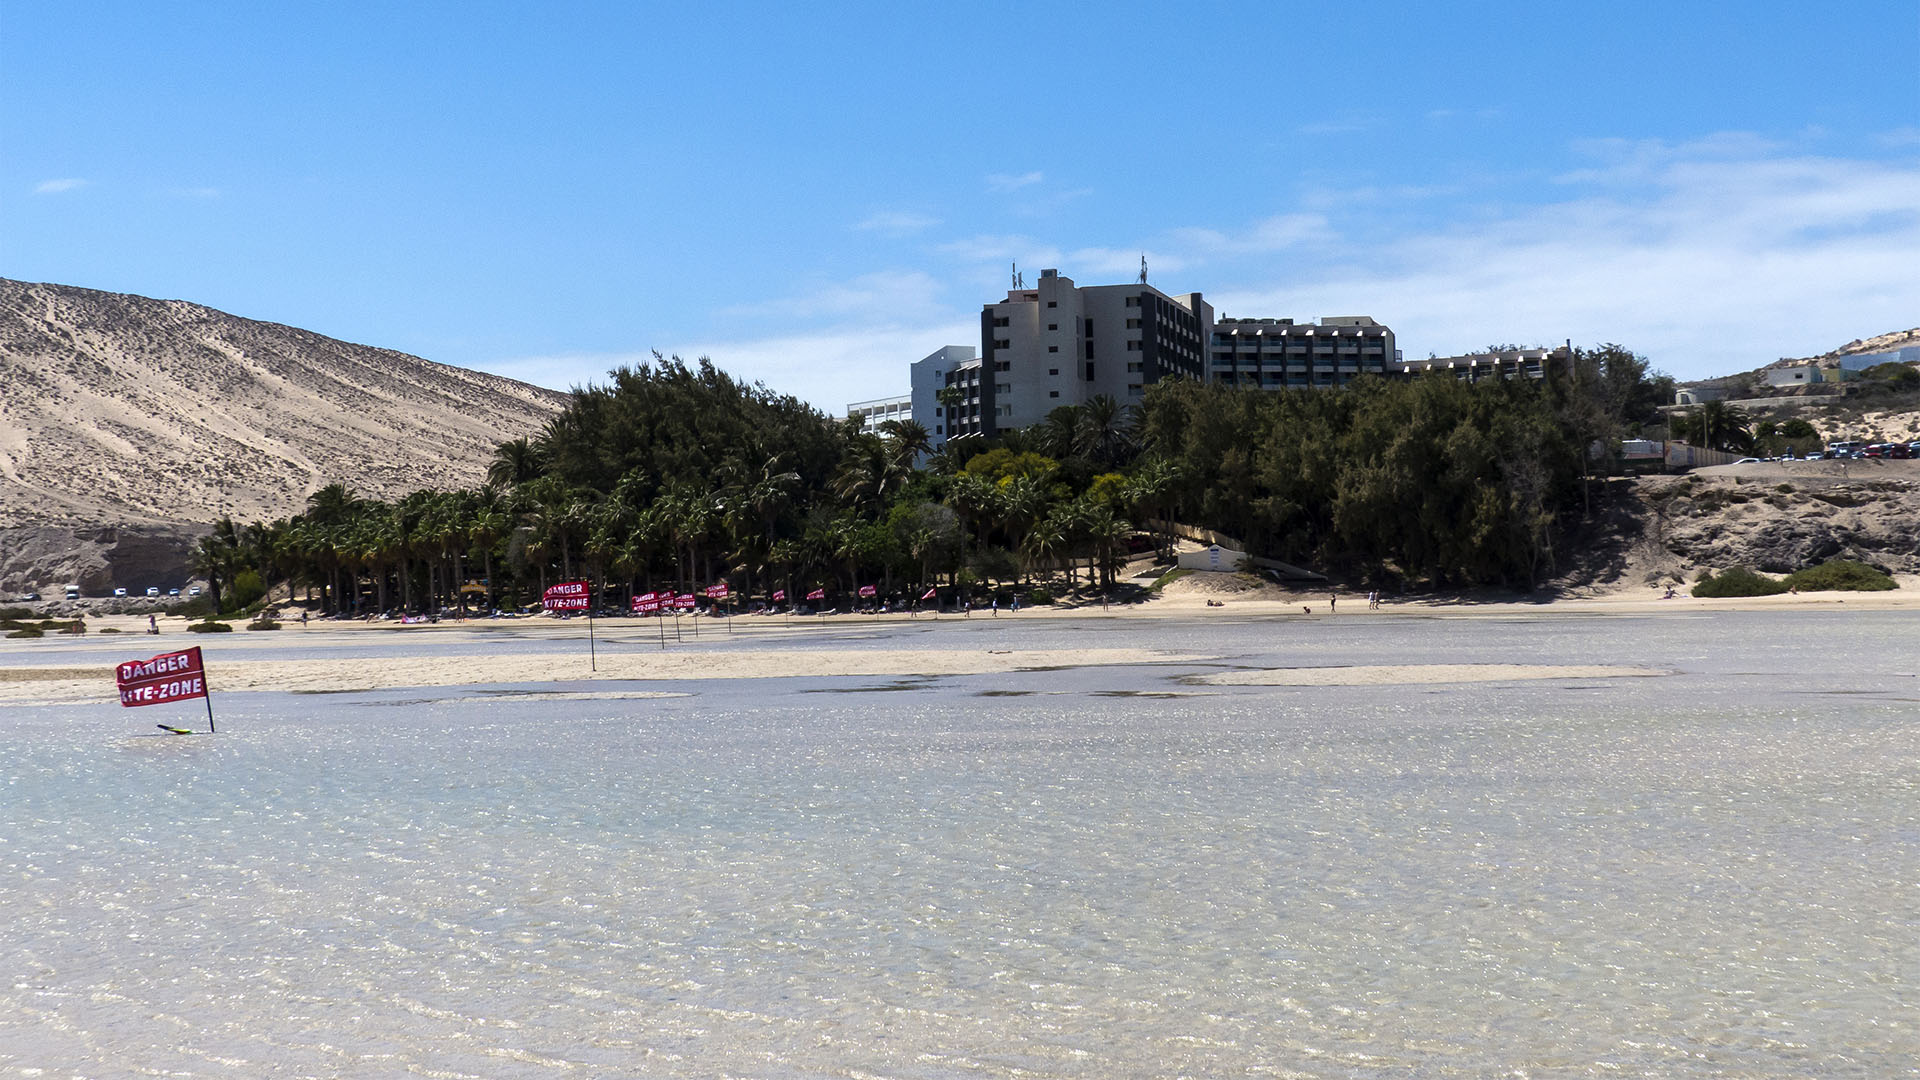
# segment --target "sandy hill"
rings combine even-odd
[[[398,352],[343,342],[295,328],[241,318],[198,305],[70,287],[0,279],[0,526],[115,526],[209,522],[225,514],[240,520],[269,519],[299,511],[307,495],[329,482],[346,482],[359,494],[391,498],[418,489],[478,485],[498,442],[534,432],[564,405],[565,395],[503,378],[439,364]]]

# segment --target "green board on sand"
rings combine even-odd
[[[163,730],[173,734],[184,735],[188,735],[197,733],[190,730],[162,724],[155,725]]]

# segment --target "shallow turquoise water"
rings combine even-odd
[[[543,702],[489,688],[338,695],[226,695],[217,738],[144,738],[155,710],[3,708],[13,741],[0,774],[0,1075],[1013,1077],[1218,1076],[1904,1075],[1919,1071],[1920,703],[1911,614],[1729,613],[1691,617],[1395,618],[1279,623],[1239,619],[1057,623],[973,620],[701,647],[970,648],[1163,646],[1222,657],[1209,663],[935,679],[812,679],[656,684],[690,698]],[[1674,672],[1661,678],[1327,688],[1207,687],[1188,677],[1235,666],[1465,662],[1637,664]],[[45,650],[0,653],[0,665],[73,662],[83,652]],[[299,655],[292,642],[245,645],[259,656]]]

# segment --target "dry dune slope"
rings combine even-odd
[[[477,485],[498,442],[533,433],[565,404],[564,394],[383,349],[351,344],[287,326],[244,319],[191,303],[0,279],[0,527],[209,522],[225,514],[248,521],[297,513],[309,493],[338,480],[367,496],[394,497],[414,489]]]

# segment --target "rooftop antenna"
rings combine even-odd
[[[1022,276],[1017,269],[1017,262],[1010,264],[1012,271],[1012,288],[1016,290],[1024,288],[1024,284]]]
[[[1145,285],[1148,280],[1148,271],[1147,260],[1142,252],[1139,279],[1139,283]]]

